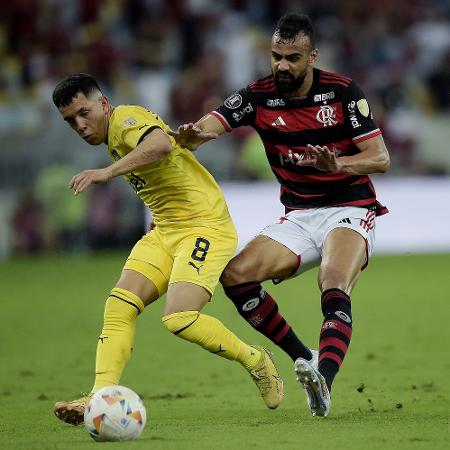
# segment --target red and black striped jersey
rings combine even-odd
[[[221,121],[227,131],[245,125],[251,126],[257,131],[263,142],[268,160],[275,175],[281,185],[280,198],[287,210],[349,205],[374,209],[378,216],[388,211],[377,202],[374,188],[369,176],[326,172],[307,166],[300,166],[296,164],[299,160],[312,158],[306,145],[326,145],[339,156],[350,156],[358,153],[357,143],[382,134],[375,123],[367,101],[362,91],[352,79],[330,72],[314,69],[312,86],[307,96],[301,99],[288,98],[277,91],[273,75],[258,80],[228,97],[220,107],[210,113]]]

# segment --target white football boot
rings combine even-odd
[[[311,361],[306,360],[303,358],[298,358],[294,364],[294,369],[297,375],[297,379],[303,386],[306,396],[309,408],[313,416],[321,416],[325,417],[329,414],[331,402],[330,395],[325,379],[320,373],[318,369],[318,351],[312,351],[313,357]]]

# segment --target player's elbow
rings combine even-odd
[[[166,157],[172,152],[173,148],[172,144],[170,142],[166,142],[162,144],[161,144],[159,148],[159,154],[160,154],[162,158]]]
[[[384,152],[380,158],[378,172],[381,173],[386,173],[390,168],[390,158],[388,153],[386,152]]]

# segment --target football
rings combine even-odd
[[[146,409],[141,399],[135,392],[128,388],[123,386],[116,385],[102,388],[94,394],[86,406],[84,414],[84,423],[87,430],[92,438],[97,441],[123,441],[136,439],[141,435],[146,423]]]

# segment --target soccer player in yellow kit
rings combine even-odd
[[[136,243],[124,265],[121,276],[106,301],[103,328],[97,344],[95,382],[90,395],[105,386],[118,384],[124,368],[130,356],[134,338],[136,320],[145,307],[167,292],[162,324],[172,333],[226,359],[238,361],[250,372],[268,408],[276,408],[283,399],[283,383],[267,350],[262,347],[250,346],[240,340],[218,320],[200,312],[209,301],[223,269],[233,255],[237,242],[237,236],[222,193],[212,176],[196,159],[191,152],[178,144],[167,133],[170,129],[156,114],[140,106],[128,105],[112,106],[107,97],[103,95],[96,81],[89,74],[73,74],[58,83],[53,93],[53,101],[64,119],[88,144],[95,145],[105,143],[114,162],[106,168],[82,171],[73,177],[68,186],[78,195],[94,183],[105,183],[117,176],[124,176],[142,200],[152,211],[155,227]],[[76,425],[82,423],[85,404],[90,399],[88,395],[72,401],[55,403],[54,414],[63,421]]]

